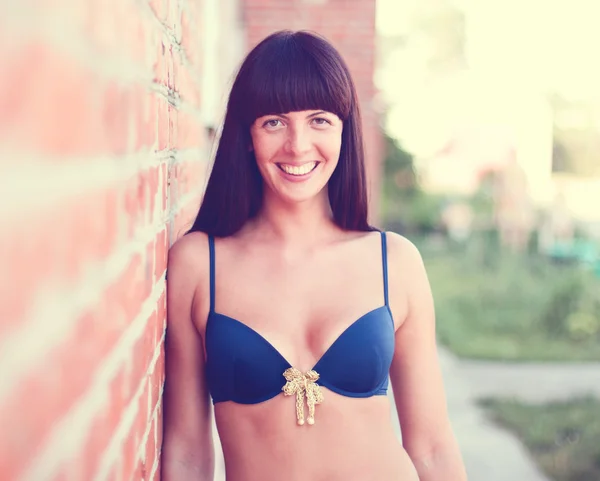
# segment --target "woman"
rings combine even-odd
[[[447,416],[442,381],[436,354],[433,301],[421,258],[413,244],[397,234],[379,232],[368,224],[363,152],[358,102],[351,76],[341,57],[328,42],[312,33],[287,31],[272,34],[251,51],[243,63],[233,85],[215,161],[200,210],[192,229],[169,250],[168,311],[162,481],[212,480],[214,467],[211,431],[211,397],[224,455],[228,481],[309,480],[461,481],[467,478]],[[403,432],[403,447],[394,432],[387,393],[389,376]]]

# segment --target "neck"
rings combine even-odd
[[[319,195],[312,199],[298,203],[286,203],[276,198],[270,196],[266,193],[260,213],[252,223],[251,230],[265,240],[273,241],[288,246],[294,246],[299,248],[312,246],[339,229],[333,221],[333,216],[330,206],[326,189],[324,189]]]

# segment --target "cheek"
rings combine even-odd
[[[341,134],[333,135],[321,143],[321,150],[326,156],[329,162],[337,163],[338,162],[341,149]]]
[[[275,150],[276,150],[273,145],[273,142],[269,139],[259,135],[252,135],[252,144],[256,159],[258,163],[263,163],[269,160],[272,156]]]

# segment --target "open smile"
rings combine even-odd
[[[300,177],[306,175],[310,173],[318,166],[319,162],[314,161],[299,165],[294,165],[278,163],[276,164],[280,170],[289,175]]]

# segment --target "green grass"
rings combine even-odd
[[[510,254],[476,241],[464,248],[439,246],[435,248],[428,242],[417,242],[423,255],[436,303],[437,330],[439,341],[460,357],[506,361],[577,361],[600,360],[600,283],[589,274],[574,266],[556,266],[544,258]]]
[[[523,404],[515,401],[487,400],[481,402],[494,421],[516,434],[528,449],[540,468],[554,481],[600,481],[600,401],[590,398],[584,398],[566,402],[537,405]]]

